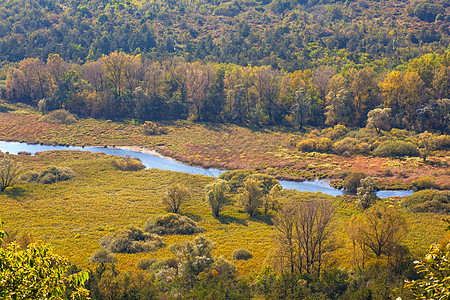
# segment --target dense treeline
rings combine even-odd
[[[447,0],[433,1],[366,1],[304,0],[298,1],[292,0],[258,1],[250,0],[216,1],[126,1],[122,0],[112,1],[99,0],[79,1],[14,0],[3,1],[0,10],[0,61],[16,62],[31,56],[46,59],[50,53],[58,53],[66,60],[83,62],[101,57],[115,51],[144,55],[159,60],[172,56],[184,56],[187,61],[202,60],[243,65],[270,65],[277,69],[293,70],[316,67],[320,64],[341,66],[370,63],[375,67],[393,67],[422,54],[446,49],[449,43],[448,17],[447,12],[449,4]]]
[[[225,122],[250,125],[282,124],[301,128],[305,125],[320,126],[324,124],[331,126],[338,124],[360,127],[366,126],[381,130],[388,130],[393,127],[413,129],[417,131],[430,130],[449,133],[450,87],[450,54],[428,54],[417,58],[389,73],[378,72],[369,67],[347,69],[338,73],[335,69],[327,66],[290,72],[283,72],[268,66],[257,67],[195,62],[187,62],[179,57],[159,62],[136,55],[129,55],[122,52],[114,52],[109,55],[83,64],[70,64],[56,54],[51,54],[46,61],[36,58],[24,59],[10,69],[2,91],[5,98],[15,102],[22,102],[37,106],[44,112],[63,108],[81,116],[114,119],[132,118],[144,121],[149,120],[188,119],[196,121]]]

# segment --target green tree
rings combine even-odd
[[[211,253],[216,243],[214,243],[202,236],[198,236],[192,241],[187,241],[182,244],[175,244],[169,249],[176,255],[178,263],[178,273],[188,284],[192,288],[197,280],[197,276],[208,268],[214,263],[214,259],[212,258]]]
[[[67,285],[75,290],[71,295],[71,299],[88,299],[89,291],[84,288],[84,283],[89,277],[89,272],[79,272],[72,275],[66,276],[66,271],[70,264],[63,258],[53,253],[51,247],[43,245],[33,244],[28,245],[26,249],[21,249],[16,243],[11,243],[5,248],[0,248],[0,299],[14,300],[19,299],[61,299],[65,293]],[[0,221],[0,244],[2,243],[5,233],[2,228],[4,222]]]
[[[229,199],[227,195],[230,189],[229,186],[225,180],[219,179],[206,187],[206,199],[211,209],[212,213],[215,217],[219,217],[219,214],[222,208],[229,203]]]
[[[239,201],[241,205],[247,213],[251,216],[255,215],[256,210],[262,206],[263,187],[261,181],[252,178],[248,178],[244,183],[244,186],[240,189],[241,193],[239,196]]]

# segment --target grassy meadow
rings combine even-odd
[[[0,218],[5,221],[5,229],[11,232],[15,230],[28,233],[35,239],[52,245],[56,252],[63,255],[80,267],[95,267],[87,259],[100,247],[98,243],[100,238],[117,230],[133,225],[142,227],[147,219],[166,213],[160,201],[160,196],[164,188],[174,182],[180,182],[187,186],[191,192],[191,199],[181,210],[181,214],[190,217],[207,230],[202,234],[217,244],[212,255],[217,256],[222,255],[230,261],[233,250],[246,247],[253,255],[252,259],[245,261],[234,261],[241,275],[250,275],[258,273],[263,265],[267,263],[273,245],[272,239],[273,227],[269,216],[259,215],[251,218],[234,206],[227,207],[218,219],[213,218],[209,208],[204,201],[204,187],[214,179],[204,176],[149,169],[133,172],[126,172],[115,169],[110,162],[115,158],[100,153],[94,154],[85,152],[54,151],[39,153],[35,156],[21,155],[13,156],[14,160],[21,164],[23,172],[41,170],[51,165],[70,167],[78,174],[74,179],[45,185],[19,182],[13,187],[0,194]],[[321,194],[302,193],[291,191],[283,191],[280,201],[294,197],[300,199],[311,198],[328,198],[335,203],[336,211],[333,227],[333,234],[338,248],[328,260],[329,264],[339,268],[350,268],[351,246],[346,233],[347,222],[352,215],[361,213],[351,198],[340,197],[335,198]],[[440,220],[443,216],[435,214],[415,213],[403,212],[408,224],[409,233],[404,241],[415,258],[420,258],[428,249],[430,243],[439,241],[444,237],[443,224]],[[172,256],[169,250],[170,244],[194,238],[191,236],[176,236],[165,236],[167,246],[154,252],[131,254],[116,254],[118,269],[134,269],[136,262],[145,257],[167,258]],[[392,205],[397,205],[396,200],[387,200]]]

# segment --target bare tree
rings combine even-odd
[[[2,192],[8,187],[12,185],[19,172],[19,168],[18,167],[8,156],[4,155],[2,159],[0,161],[0,192]]]
[[[391,256],[392,251],[406,233],[407,231],[406,223],[400,212],[396,208],[383,205],[375,205],[365,211],[363,216],[355,219],[351,225],[352,239],[354,243],[358,243],[363,245],[379,258],[383,255]]]
[[[165,205],[168,212],[177,213],[178,213],[179,210],[181,205],[186,202],[189,198],[190,193],[186,186],[183,185],[178,183],[175,183],[167,187],[162,195],[162,203]]]
[[[332,67],[328,66],[321,65],[316,69],[314,71],[314,75],[313,79],[315,84],[317,85],[319,91],[319,95],[320,99],[324,99],[326,95],[328,84],[330,80],[333,76],[335,74],[335,70]]]
[[[280,249],[284,249],[282,252],[285,257],[281,260],[287,261],[286,266],[290,272],[296,272],[320,275],[323,262],[323,254],[328,251],[327,244],[331,234],[329,226],[333,216],[333,209],[331,203],[325,200],[314,200],[297,203],[293,200],[285,204],[283,208],[278,212],[274,220],[276,230],[275,239]]]
[[[83,78],[94,88],[96,92],[101,92],[105,90],[106,76],[104,70],[104,61],[102,58],[92,62],[88,62],[83,65],[81,69],[81,73]]]
[[[193,64],[186,72],[187,98],[191,105],[190,118],[196,120],[203,120],[203,110],[205,102],[207,98],[209,89],[212,83],[215,72],[214,68],[210,65]]]
[[[264,107],[270,121],[274,122],[275,112],[277,108],[277,101],[280,91],[280,87],[281,73],[277,70],[270,67],[262,67],[257,70],[255,78],[254,86],[258,95],[259,101],[261,106]]]

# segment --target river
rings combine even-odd
[[[227,170],[222,170],[211,168],[204,168],[181,163],[170,158],[161,156],[156,154],[143,151],[142,152],[121,148],[88,147],[56,146],[0,141],[0,150],[4,152],[8,152],[12,154],[17,154],[22,151],[34,154],[37,152],[59,150],[74,150],[96,152],[102,152],[109,155],[124,157],[127,156],[140,159],[143,164],[148,168],[154,168],[163,170],[167,170],[192,174],[199,174],[213,177],[217,177]],[[343,191],[330,186],[326,180],[320,180],[297,182],[293,181],[279,180],[281,186],[285,189],[294,189],[299,191],[316,192],[321,192],[329,195],[336,196],[344,195]],[[411,195],[414,191],[395,190],[397,191],[383,190],[376,193],[381,198]]]

